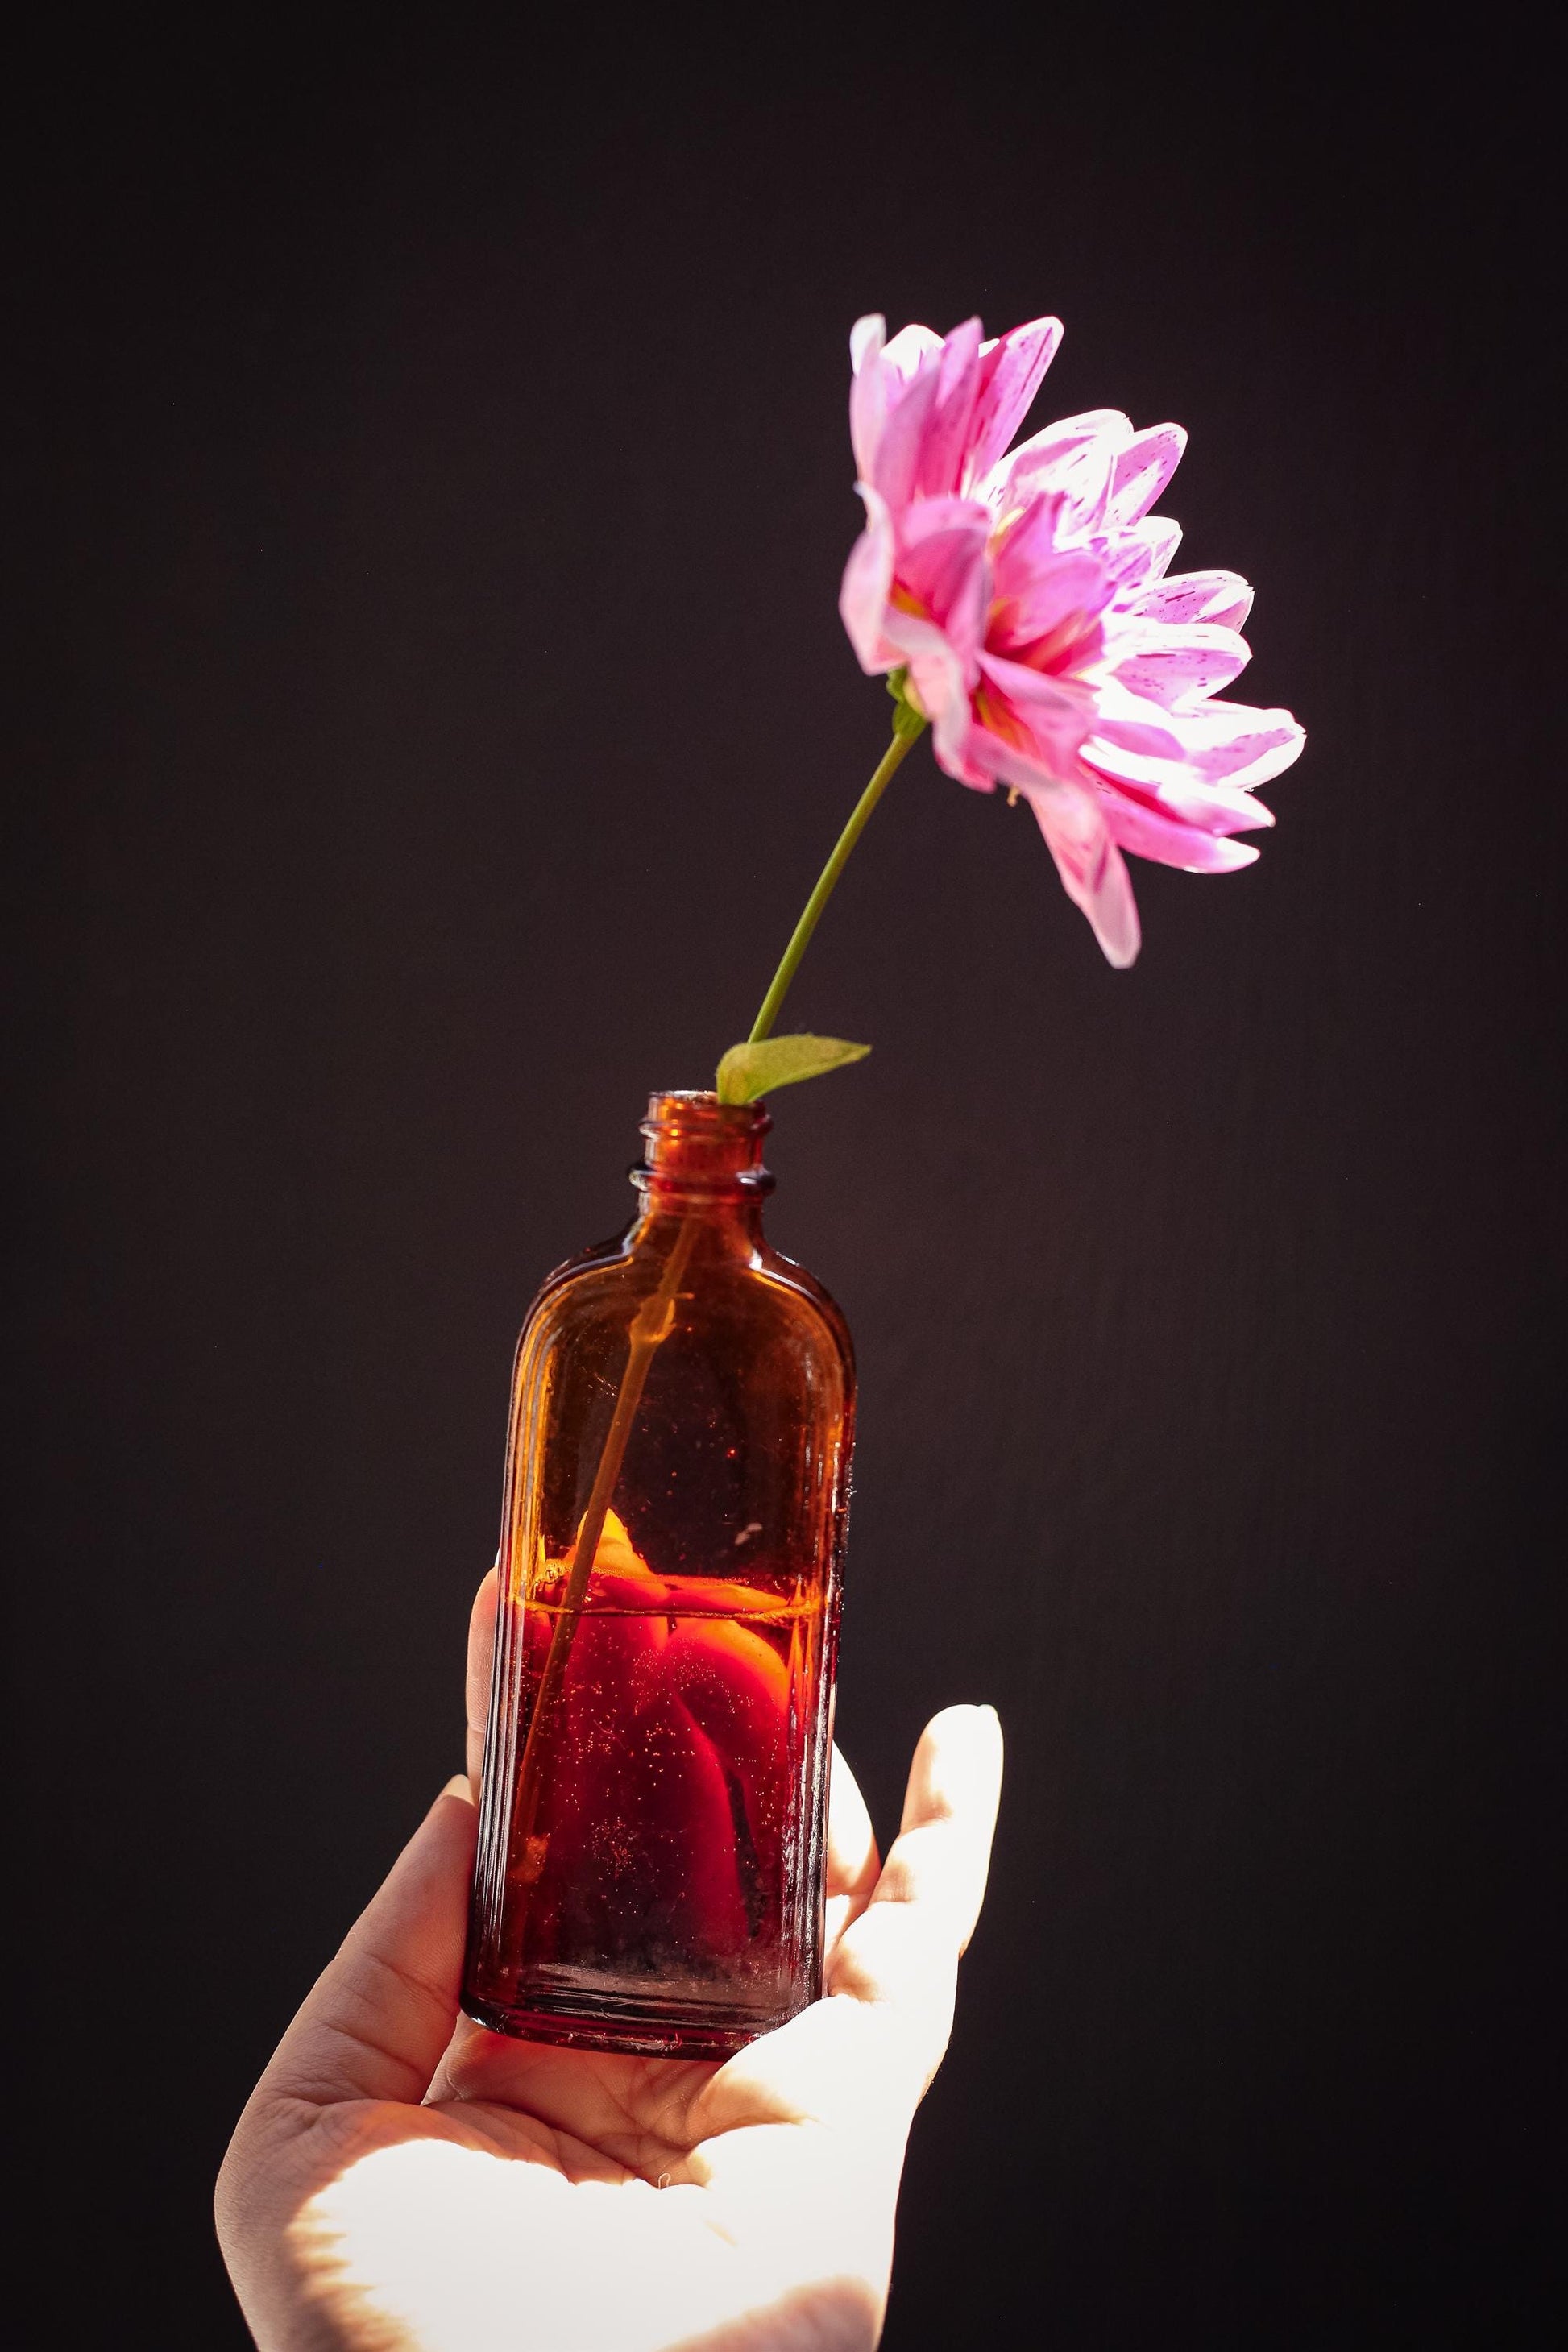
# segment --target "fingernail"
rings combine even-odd
[[[466,1775],[454,1775],[443,1786],[440,1796],[456,1798],[468,1804],[473,1804],[473,1797],[469,1782]]]

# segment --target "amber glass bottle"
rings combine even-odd
[[[619,1240],[572,1260],[547,1281],[524,1322],[514,1375],[502,1538],[501,1593],[464,1996],[467,2012],[493,2030],[555,2042],[658,2054],[725,2054],[787,2019],[820,1993],[825,1798],[856,1386],[844,1318],[812,1276],[769,1248],[762,1233],[763,1110],[704,1094],[662,1093],[650,1100],[639,1212]]]

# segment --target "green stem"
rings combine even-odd
[[[553,1717],[587,1587],[652,1359],[674,1324],[678,1288],[698,1234],[699,1216],[689,1212],[680,1223],[660,1280],[631,1319],[626,1362],[586,1509],[578,1531],[565,1591],[561,1601],[518,1771],[519,1807],[513,1831],[513,1851],[527,1875],[526,1855],[540,1797],[539,1747]]]
[[[510,1834],[514,1873],[526,1884],[535,1874],[529,1856],[541,1790],[542,1741],[552,1725],[593,1567],[653,1357],[674,1324],[678,1288],[697,1236],[698,1215],[688,1213],[673,1242],[660,1281],[632,1318],[626,1360],[552,1632],[517,1773],[518,1801]],[[928,722],[903,698],[901,678],[896,682],[896,710],[891,741],[858,802],[804,909],[754,1022],[748,1043],[756,1044],[769,1036],[796,971],[840,874],[887,785]],[[517,1930],[520,1959],[522,1920],[520,1909]]]
[[[805,907],[754,1021],[747,1042],[753,1045],[769,1037],[805,950],[847,861],[891,777],[928,723],[901,701],[895,717],[892,740],[863,792]]]

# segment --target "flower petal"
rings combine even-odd
[[[1045,673],[1061,675],[1085,670],[1100,659],[1105,649],[1101,616],[1112,601],[1116,584],[1102,562],[1085,549],[1070,549],[1030,560],[1029,545],[1015,550],[1005,541],[994,558],[995,583],[987,627],[987,645],[992,651]]]
[[[907,383],[889,385],[887,410],[877,443],[870,472],[867,475],[895,513],[914,497],[923,448],[940,384],[940,358],[929,355]]]
[[[1116,522],[1126,528],[1146,516],[1174,471],[1185,448],[1187,436],[1183,427],[1169,422],[1135,433],[1116,461],[1109,509]]]
[[[985,651],[979,656],[973,695],[975,724],[1028,765],[998,765],[994,772],[1006,774],[1009,782],[1058,782],[1076,775],[1079,751],[1096,722],[1096,690],[1080,678],[1043,672]],[[972,746],[972,756],[984,761],[984,747]]]
[[[1094,795],[1068,786],[1043,792],[1022,784],[1053,856],[1065,890],[1088,918],[1107,960],[1116,968],[1127,968],[1136,960],[1142,937],[1130,877]]]
[[[1132,694],[1149,698],[1168,710],[1188,708],[1229,685],[1246,667],[1251,655],[1245,639],[1233,630],[1200,622],[1170,628],[1160,622],[1150,621],[1117,626],[1107,646],[1107,664],[1111,674]]]
[[[915,495],[924,498],[949,496],[958,490],[963,474],[979,377],[980,320],[974,317],[952,331],[942,344],[936,396],[923,437],[913,488]]]
[[[1110,492],[1119,452],[1130,429],[1126,419],[1109,412],[1103,424],[1092,418],[1068,420],[1021,445],[1003,469],[1000,493],[994,502],[1004,516],[1041,494],[1055,494],[1061,502],[1055,530],[1058,544],[1084,541],[1104,530],[1108,521]]]
[[[1138,598],[1153,579],[1153,549],[1136,534],[1100,531],[1078,543],[1100,564],[1110,585],[1112,604],[1118,612],[1135,611]]]
[[[1132,607],[1139,614],[1168,624],[1199,621],[1237,630],[1243,626],[1253,602],[1253,591],[1244,580],[1230,572],[1216,570],[1162,579],[1141,593]]]
[[[921,500],[906,510],[897,525],[892,603],[935,623],[966,664],[979,652],[990,595],[991,575],[986,557],[991,519],[986,509],[972,500],[942,498]]]
[[[1257,861],[1260,853],[1257,846],[1225,835],[1213,835],[1199,825],[1182,821],[1166,811],[1109,791],[1101,803],[1109,832],[1123,850],[1187,872],[1214,873],[1235,870]]]
[[[919,501],[898,520],[893,577],[880,625],[883,635],[908,666],[914,699],[931,723],[938,760],[952,772],[961,772],[970,721],[969,696],[975,678],[991,587],[986,552],[988,513],[974,502],[950,499]]]
[[[944,724],[932,727],[932,751],[938,764],[949,776],[971,789],[994,791],[998,774],[998,755],[1005,755],[1005,749],[973,723],[966,697],[962,711],[955,706],[944,714]]]
[[[894,532],[886,504],[868,484],[859,485],[868,515],[867,527],[851,551],[841,583],[839,609],[848,637],[864,671],[873,675],[897,668],[901,656],[887,643],[882,626],[893,580]]]
[[[1062,323],[1051,316],[1022,325],[981,348],[978,392],[972,422],[965,482],[979,482],[1002,457],[1032,402],[1062,338]]]
[[[1119,808],[1124,803],[1215,837],[1226,837],[1237,833],[1274,826],[1274,813],[1249,793],[1225,785],[1206,784],[1188,773],[1177,772],[1157,786],[1136,784],[1105,771],[1093,738],[1082,749],[1079,772]]]
[[[931,722],[933,754],[941,766],[959,781],[973,783],[985,780],[972,760],[970,748],[973,732],[970,702],[970,681],[952,647],[944,642],[925,651],[910,651],[908,666],[915,700]]]
[[[892,610],[888,614],[889,637],[900,647],[900,661],[908,668],[910,698],[931,724],[933,754],[946,772],[963,782],[978,781],[966,753],[973,730],[970,708],[971,671],[949,639],[932,623]]]
[[[882,355],[885,363],[899,382],[910,382],[924,364],[942,350],[943,339],[930,328],[911,321],[887,342]]]
[[[1021,460],[1058,447],[1068,448],[1088,441],[1110,440],[1119,453],[1134,437],[1131,422],[1122,412],[1100,408],[1052,422],[1014,449],[1005,464],[1008,472]]]
[[[857,321],[851,332],[850,344],[853,375],[850,395],[850,435],[858,479],[868,482],[872,477],[877,451],[887,412],[889,372],[883,363],[885,321],[880,314],[868,314]]]
[[[1162,792],[1184,780],[1237,792],[1256,789],[1285,771],[1300,755],[1305,733],[1288,710],[1255,709],[1212,699],[1192,711],[1172,712],[1146,703],[1144,709],[1179,746],[1174,755],[1154,749],[1147,727],[1135,718],[1101,712],[1087,751],[1098,768],[1113,776]]]
[[[1148,549],[1149,560],[1147,578],[1156,581],[1164,574],[1183,536],[1181,526],[1171,519],[1147,515],[1133,527],[1129,538],[1143,542]]]
[[[866,314],[857,320],[851,330],[850,348],[853,374],[858,376],[869,362],[874,363],[883,349],[885,341],[885,317],[881,314]]]

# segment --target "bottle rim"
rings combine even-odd
[[[645,1193],[652,1189],[717,1196],[762,1194],[773,1190],[774,1180],[760,1160],[761,1141],[773,1122],[762,1103],[725,1104],[710,1090],[670,1090],[655,1091],[640,1130],[646,1140],[645,1157],[629,1171],[632,1181]]]

